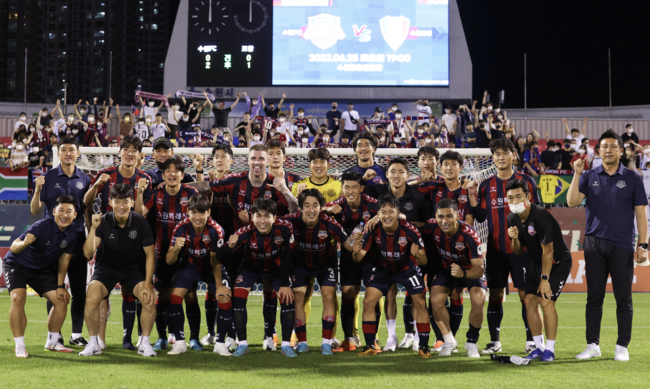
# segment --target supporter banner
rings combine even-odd
[[[12,171],[11,168],[0,168],[0,200],[28,200],[28,168],[23,168]]]
[[[538,186],[538,190],[540,197],[540,201],[545,204],[566,204],[566,193],[570,185],[573,176],[564,174],[554,174],[550,172],[567,172],[565,171],[547,171],[547,174],[539,175],[534,178]]]
[[[5,288],[6,284],[4,278],[4,259],[5,255],[9,252],[9,248],[7,247],[0,247],[0,288]]]

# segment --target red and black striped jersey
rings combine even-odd
[[[266,131],[277,128],[280,125],[277,119],[273,118],[269,116],[259,116],[255,118],[255,121],[259,121],[261,125],[262,128]]]
[[[332,216],[342,227],[346,234],[350,235],[355,227],[359,225],[361,222],[366,223],[375,216],[377,215],[377,201],[376,199],[365,194],[361,194],[361,201],[356,211],[353,211],[344,195],[337,199],[326,204],[325,207],[331,207],[338,204],[343,210],[339,213]]]
[[[44,150],[46,146],[50,146],[50,141],[49,139],[50,133],[42,130],[36,130],[33,134],[30,144],[31,148],[32,147],[36,145],[41,148],[40,149],[40,150]]]
[[[169,248],[170,249],[175,245],[175,241],[177,237],[185,238],[185,243],[178,255],[179,262],[187,262],[195,266],[200,270],[212,270],[211,253],[215,253],[223,246],[225,237],[223,228],[212,219],[208,218],[205,228],[201,233],[197,233],[188,218],[184,218],[174,229]]]
[[[515,179],[522,179],[528,183],[529,191],[532,196],[532,202],[539,204],[537,185],[532,177],[519,172],[514,172],[512,176],[506,180],[500,179],[496,174],[490,177],[481,183],[478,190],[478,204],[475,208],[473,214],[476,220],[481,223],[487,219],[489,232],[487,246],[487,252],[497,252],[509,254],[513,253],[511,246],[511,240],[507,232],[507,217],[510,213],[505,190],[507,183]]]
[[[226,238],[233,234],[236,228],[236,215],[233,207],[231,204],[230,198],[228,193],[213,193],[212,202],[210,210],[212,219],[213,219],[223,228]],[[210,181],[207,176],[204,181]]]
[[[144,199],[147,199],[152,189],[151,182],[151,178],[144,172],[136,168],[134,174],[129,178],[123,177],[119,171],[119,166],[115,166],[99,171],[90,184],[91,188],[102,174],[108,174],[110,177],[109,181],[103,185],[98,190],[98,196],[101,200],[101,213],[105,214],[113,209],[112,208],[109,203],[109,198],[111,186],[118,184],[127,184],[134,188],[134,194],[137,199],[139,190],[138,185],[138,181],[142,178],[147,179],[148,183],[144,191]]]
[[[442,265],[444,269],[449,269],[454,262],[467,271],[472,268],[471,258],[481,258],[483,251],[482,244],[478,232],[468,224],[459,220],[459,224],[457,232],[452,237],[447,237],[440,227],[436,219],[429,219],[422,228],[423,233],[432,235],[439,253],[442,260]]]
[[[288,214],[288,203],[284,196],[275,189],[272,185],[274,177],[268,174],[260,187],[254,187],[251,183],[248,177],[249,171],[242,172],[228,175],[218,180],[211,182],[210,186],[215,194],[229,194],[234,202],[236,212],[242,211],[251,212],[253,202],[259,198],[271,199],[278,204],[278,216],[282,216]],[[239,218],[235,217],[235,224],[236,228],[241,227],[241,222]]]
[[[293,125],[298,126],[302,125],[303,126],[308,127],[308,118],[302,117],[304,118],[299,118],[299,117],[293,119]]]
[[[83,134],[84,138],[83,144],[87,146],[88,145],[92,142],[94,142],[95,134],[97,133],[96,124],[92,123],[94,124],[89,124]]]
[[[458,216],[460,221],[465,221],[466,216],[472,214],[472,208],[470,204],[468,191],[461,186],[457,189],[453,191],[449,190],[445,182],[435,181],[430,181],[417,185],[416,188],[423,194],[427,195],[432,213],[431,217],[435,217],[437,204],[444,199],[451,199],[456,201],[458,205]]]
[[[424,246],[420,233],[413,225],[402,219],[398,219],[399,224],[397,230],[391,234],[386,233],[381,223],[378,223],[372,231],[363,235],[362,248],[364,251],[369,252],[373,245],[377,248],[381,257],[377,267],[381,267],[393,274],[399,273],[418,265],[416,258],[411,255],[411,245],[414,244],[423,250]]]
[[[295,183],[302,180],[303,178],[299,175],[286,171],[285,172],[285,181],[287,185],[287,187],[291,190],[294,184]],[[286,159],[285,161],[285,166],[286,164]]]
[[[144,205],[148,211],[147,218],[153,227],[155,232],[156,242],[156,253],[158,259],[164,259],[167,253],[176,225],[184,219],[188,217],[188,206],[189,199],[192,195],[199,194],[196,189],[185,184],[181,184],[181,188],[176,195],[171,195],[163,188],[153,190],[149,196],[145,197]]]
[[[296,266],[303,268],[317,268],[331,266],[336,267],[336,247],[331,240],[333,239],[342,244],[347,240],[347,236],[338,222],[332,218],[321,212],[319,216],[319,221],[314,227],[308,228],[302,218],[302,212],[297,212],[280,218],[291,223],[293,227],[296,254],[293,263]]]

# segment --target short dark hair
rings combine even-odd
[[[271,199],[257,199],[253,204],[251,210],[251,214],[253,215],[262,211],[273,216],[277,216],[277,206],[276,202]]]
[[[534,146],[537,145],[538,145],[538,141],[534,139],[528,143],[528,146],[529,148]]]
[[[325,202],[324,198],[322,194],[318,189],[314,188],[310,188],[302,191],[298,198],[299,207],[302,208],[306,197],[310,196],[315,197],[318,201],[320,206],[323,207],[325,203]]]
[[[353,138],[352,143],[353,150],[356,151],[357,144],[359,140],[363,139],[367,139],[371,144],[375,150],[377,149],[379,145],[377,140],[375,136],[372,133],[368,132],[365,132],[358,134]]]
[[[458,205],[456,201],[452,199],[446,198],[448,199],[444,199],[439,202],[438,203],[436,207],[436,212],[441,209],[450,208],[454,210],[454,211],[458,211]]]
[[[138,137],[130,135],[123,138],[120,143],[120,151],[127,148],[131,146],[140,152],[142,151],[142,142],[139,137]]]
[[[547,148],[554,147],[556,144],[557,143],[553,140],[549,140],[547,143]]]
[[[327,149],[323,148],[317,148],[315,149],[311,149],[308,153],[308,161],[310,162],[314,160],[315,159],[324,159],[328,161],[329,162],[331,158],[331,154],[330,153]]]
[[[202,186],[198,188],[194,188],[198,190],[199,194],[206,196],[208,199],[212,198],[212,193],[213,195],[212,189],[208,186]]]
[[[221,100],[217,101],[217,104],[224,103],[225,104],[224,100]]]
[[[498,138],[500,139],[495,139],[491,141],[490,140],[489,147],[492,155],[493,154],[494,155],[496,151],[500,149],[505,151],[509,151],[513,153],[517,152],[513,143],[510,139],[504,138]]]
[[[516,178],[518,179],[511,180],[506,186],[506,195],[508,191],[516,189],[521,188],[523,192],[527,195],[529,192],[529,187],[526,181],[522,180],[524,179]]]
[[[626,124],[625,128],[628,129],[626,128],[633,127],[633,125],[628,123],[629,124]]]
[[[363,186],[365,185],[365,182],[362,175],[360,173],[352,171],[345,171],[341,176],[339,181],[343,184],[347,181],[351,181],[356,182]]]
[[[266,144],[267,150],[270,149],[274,149],[279,148],[284,156],[285,154],[286,156],[286,151],[284,142],[281,141],[276,139],[272,139]]]
[[[55,208],[62,204],[69,204],[73,205],[73,207],[77,212],[77,208],[75,200],[73,196],[69,195],[62,195],[64,196],[59,196],[56,200],[54,208]]]
[[[381,209],[384,205],[388,205],[399,210],[399,200],[392,194],[385,194],[387,195],[383,195],[378,198],[378,202],[377,209]]]
[[[134,192],[134,188],[127,184],[116,184],[110,188],[110,199],[115,199],[115,200],[131,198],[131,199],[135,199]]]
[[[402,157],[393,157],[388,163],[386,170],[387,170],[394,164],[402,164],[406,169],[408,173],[409,168],[408,164],[408,160]]]
[[[75,146],[78,151],[79,149],[79,142],[76,137],[69,135],[67,135],[60,139],[57,145],[59,148],[63,145],[66,144]]]
[[[188,211],[190,211],[202,213],[209,212],[211,204],[209,198],[202,194],[196,194],[191,196],[188,203]]]
[[[580,132],[577,128],[573,128],[572,130],[571,128],[571,133],[576,132],[580,133],[578,132]]]
[[[163,173],[173,164],[177,171],[178,170],[184,173],[185,171],[185,164],[180,156],[174,155],[166,160],[162,165],[162,169]]]
[[[610,129],[606,131],[599,137],[598,144],[600,145],[603,139],[614,139],[618,140],[619,148],[623,149],[623,142],[621,136],[613,131],[613,130]]]
[[[464,162],[464,158],[457,152],[452,150],[448,150],[439,157],[440,165],[442,165],[445,160],[457,161],[461,167],[463,166]]]
[[[224,151],[232,157],[230,158],[234,158],[233,152],[231,147],[228,145],[220,144],[216,144],[213,148],[212,153],[213,158],[214,156],[218,150],[222,150]]]

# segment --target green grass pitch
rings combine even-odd
[[[13,357],[14,344],[8,321],[10,300],[6,289],[0,296],[0,375],[3,388],[193,388],[216,387],[241,388],[422,388],[426,387],[491,388],[549,388],[553,387],[590,388],[650,388],[650,294],[634,294],[634,328],[630,349],[631,362],[613,362],[616,335],[615,304],[613,294],[608,294],[605,302],[601,336],[602,358],[586,361],[576,361],[573,357],[585,348],[585,308],[586,294],[562,294],[557,305],[560,321],[556,350],[556,361],[551,363],[534,362],[528,366],[503,365],[482,356],[480,360],[470,360],[463,349],[470,301],[465,298],[465,316],[458,336],[460,352],[448,358],[433,357],[427,360],[419,358],[412,350],[401,350],[395,353],[383,353],[375,357],[359,358],[353,353],[342,353],[327,357],[320,355],[320,315],[322,304],[316,295],[313,300],[312,316],[308,328],[309,354],[290,359],[277,352],[265,352],[261,348],[263,330],[261,296],[252,296],[249,300],[249,340],[252,354],[242,358],[220,357],[209,350],[172,356],[160,351],[157,358],[145,358],[132,351],[122,350],[121,300],[119,296],[112,296],[113,311],[107,329],[107,349],[99,356],[84,359],[76,354],[62,354],[45,351],[43,347],[46,336],[45,300],[34,297],[27,298],[26,311],[28,322],[26,342],[31,358],[25,360]],[[506,354],[523,355],[525,336],[520,313],[522,308],[516,295],[510,295],[505,303],[501,339]],[[398,302],[398,337],[403,337],[401,298]],[[482,348],[490,339],[485,320],[479,343]],[[71,327],[69,314],[62,330],[67,343]],[[382,345],[386,338],[386,329],[383,323],[379,333]],[[201,337],[205,334],[205,319],[203,311]],[[343,336],[339,325],[338,338]],[[153,342],[157,338],[154,327]]]

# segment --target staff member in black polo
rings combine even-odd
[[[37,178],[35,182],[35,191],[31,203],[31,214],[38,215],[45,206],[45,218],[52,218],[58,197],[66,195],[73,197],[75,206],[78,211],[71,227],[83,232],[84,223],[85,206],[83,202],[83,198],[90,185],[91,178],[75,166],[76,159],[80,156],[79,144],[76,138],[71,136],[65,136],[59,141],[57,153],[60,160],[60,164],[43,175]],[[87,263],[80,250],[72,259],[68,267],[68,278],[72,297],[70,306],[72,322],[72,331],[69,344],[73,346],[84,346],[88,343],[81,335],[84,319],[84,309],[86,294]],[[52,309],[53,305],[48,301],[47,306],[48,312]]]
[[[130,292],[143,304],[141,319],[143,339],[138,348],[138,353],[144,356],[157,356],[148,340],[156,317],[155,296],[152,282],[155,265],[154,237],[146,219],[131,210],[134,205],[134,189],[127,184],[116,184],[110,190],[110,205],[114,209],[103,216],[99,214],[93,215],[91,228],[83,247],[84,255],[88,258],[92,258],[99,245],[103,243],[102,255],[97,258],[94,274],[88,287],[85,311],[85,317],[91,341],[79,355],[90,356],[101,354],[97,336],[100,322],[99,307],[102,301],[119,282],[125,290]]]
[[[162,166],[165,161],[173,156],[174,156],[173,146],[170,140],[164,137],[161,137],[154,140],[153,146],[153,158],[156,164],[156,167],[152,169],[143,171],[152,179],[152,186],[154,189],[164,182],[162,175],[163,175]],[[199,154],[195,154],[193,160],[197,175],[197,181],[202,182],[203,180],[203,169],[202,164],[203,160],[203,156]],[[182,183],[187,183],[194,182],[194,178],[186,172],[181,182]]]
[[[623,147],[623,142],[620,136],[609,129],[599,139],[600,154],[603,164],[595,169],[584,172],[582,159],[574,163],[575,173],[567,194],[567,202],[570,207],[577,207],[586,197],[586,222],[584,246],[586,275],[588,294],[586,309],[586,332],[588,347],[575,357],[579,359],[587,359],[601,356],[599,340],[603,304],[608,276],[611,275],[613,290],[617,305],[618,337],[615,352],[615,361],[629,361],[629,354],[627,348],[631,338],[633,311],[632,301],[633,261],[640,263],[646,261],[648,245],[647,241],[648,229],[646,213],[647,201],[642,177],[638,172],[625,168],[619,161]],[[635,216],[639,235],[638,248],[635,253],[634,220]]]

